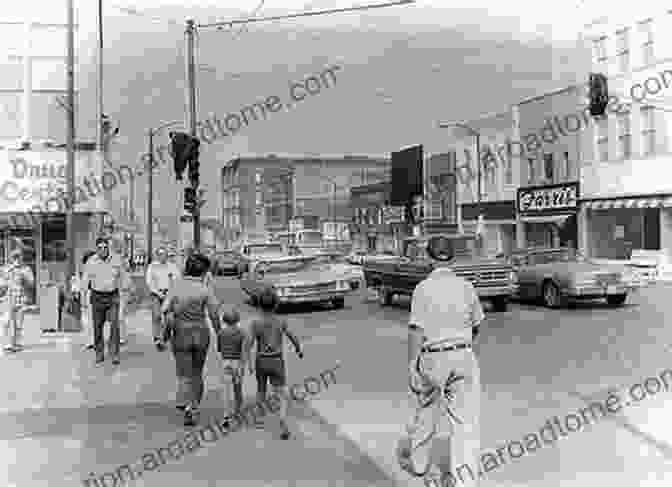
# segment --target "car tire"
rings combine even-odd
[[[491,301],[495,312],[506,312],[508,309],[508,298],[505,296],[500,296],[493,298]]]
[[[390,290],[382,286],[381,286],[378,291],[379,295],[379,299],[381,306],[388,306],[392,304],[392,301],[393,295]]]
[[[555,309],[560,308],[566,306],[566,301],[560,293],[560,290],[556,284],[549,280],[550,281],[545,281],[542,287],[542,299],[545,306],[549,308]]]
[[[613,295],[607,296],[607,303],[612,306],[620,306],[624,304],[627,298],[627,294],[619,294],[617,295]]]

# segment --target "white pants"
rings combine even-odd
[[[452,371],[464,378],[453,383],[449,388],[451,392],[448,396],[444,395],[427,408],[418,410],[421,422],[437,426],[437,431],[427,446],[426,458],[430,466],[425,481],[426,485],[477,487],[479,483],[480,449],[480,368],[472,349],[462,349],[453,351],[429,353],[424,353],[419,360],[423,372],[443,388]],[[450,472],[444,472],[444,481],[439,483],[441,473],[432,459],[449,451],[450,465]],[[448,405],[452,413],[459,421],[454,420],[445,410]],[[414,374],[414,364],[411,364],[410,374]],[[423,427],[427,432],[430,428]]]

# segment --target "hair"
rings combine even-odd
[[[85,265],[90,258],[97,252],[90,250],[86,252],[85,252],[82,258],[82,264]]]
[[[210,266],[210,261],[207,257],[203,255],[198,253],[194,253],[187,258],[185,265],[185,271],[184,269],[185,276],[192,277],[203,277],[209,268]]]
[[[274,311],[278,303],[277,298],[275,294],[271,288],[265,288],[262,292],[259,298],[259,304],[262,310],[267,312]]]
[[[229,309],[231,310],[226,310],[222,312],[221,317],[222,321],[223,321],[228,324],[235,324],[239,322],[240,322],[240,316],[239,312],[235,309]]]
[[[96,246],[100,244],[105,244],[109,245],[109,239],[105,237],[100,237],[96,238],[96,243],[95,241]]]

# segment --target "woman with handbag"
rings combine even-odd
[[[204,277],[210,266],[210,261],[204,255],[195,254],[188,256],[184,271],[184,278],[180,280],[169,290],[161,308],[164,319],[164,339],[170,342],[175,361],[178,384],[177,401],[177,408],[184,411],[184,426],[192,426],[197,423],[199,406],[204,394],[203,370],[210,344],[210,330],[205,318],[208,317],[217,337],[221,331],[220,318],[218,314],[219,304],[213,292],[204,283]]]

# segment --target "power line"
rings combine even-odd
[[[392,6],[403,5],[415,3],[415,0],[398,0],[398,1],[361,6],[357,6],[335,9],[320,10],[312,12],[303,12],[276,16],[235,20],[223,21],[206,24],[196,24],[200,28],[232,26],[234,25],[265,21],[281,20],[293,18],[304,17],[347,12],[367,10]]]

